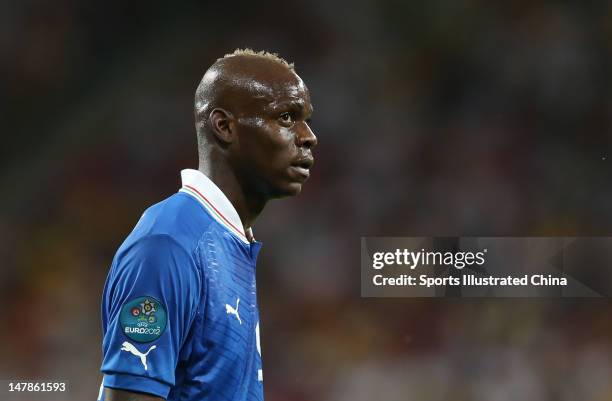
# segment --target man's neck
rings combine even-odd
[[[267,200],[249,194],[231,168],[226,164],[225,160],[206,160],[199,163],[199,171],[206,175],[226,196],[237,211],[246,233],[253,224],[265,206]]]

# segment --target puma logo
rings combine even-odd
[[[238,320],[240,324],[242,324],[238,311],[240,299],[238,297],[237,299],[236,308],[228,304],[225,305],[227,314],[231,314],[235,315]]]
[[[148,354],[153,350],[156,349],[156,345],[151,346],[147,352],[143,354],[132,344],[126,341],[122,344],[121,351],[126,351],[140,358],[140,360],[142,363],[144,367],[145,371],[148,370],[147,361],[146,359]]]

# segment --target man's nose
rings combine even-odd
[[[318,142],[317,138],[312,131],[307,123],[304,122],[298,130],[297,143],[299,147],[304,147],[310,149],[314,148]]]

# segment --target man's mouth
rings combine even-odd
[[[314,159],[311,157],[303,157],[299,159],[298,159],[292,163],[292,166],[300,167],[306,169],[310,169],[314,162]]]
[[[304,180],[308,178],[310,174],[309,169],[302,167],[293,165],[291,168],[298,176],[299,177],[303,178]]]
[[[315,160],[311,157],[306,157],[296,160],[291,166],[291,170],[293,170],[301,179],[305,181],[310,175],[309,169],[313,164]]]

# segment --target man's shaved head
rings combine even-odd
[[[196,91],[194,108],[198,143],[200,170],[211,177],[217,174],[230,175],[232,179],[250,199],[264,200],[298,194],[309,175],[309,169],[313,162],[312,149],[316,144],[316,139],[308,124],[312,111],[309,92],[303,81],[295,72],[293,66],[275,54],[247,50],[238,50],[219,59],[207,70]]]
[[[256,51],[249,48],[243,49],[237,49],[233,52],[227,54],[223,57],[216,60],[219,61],[226,58],[237,56],[243,56],[245,55],[250,56],[254,56],[266,58],[284,65],[288,67],[292,70],[294,70],[294,66],[293,63],[290,63],[276,53],[272,53],[265,51]]]
[[[258,52],[247,48],[248,49],[238,49],[218,59],[205,73],[195,93],[194,111],[198,136],[198,147],[200,152],[206,151],[205,147],[209,145],[209,139],[207,133],[210,129],[208,122],[211,112],[216,108],[221,108],[239,117],[253,101],[274,101],[275,91],[281,86],[298,81],[303,84],[295,72],[293,63],[289,63],[276,54],[263,51]]]

